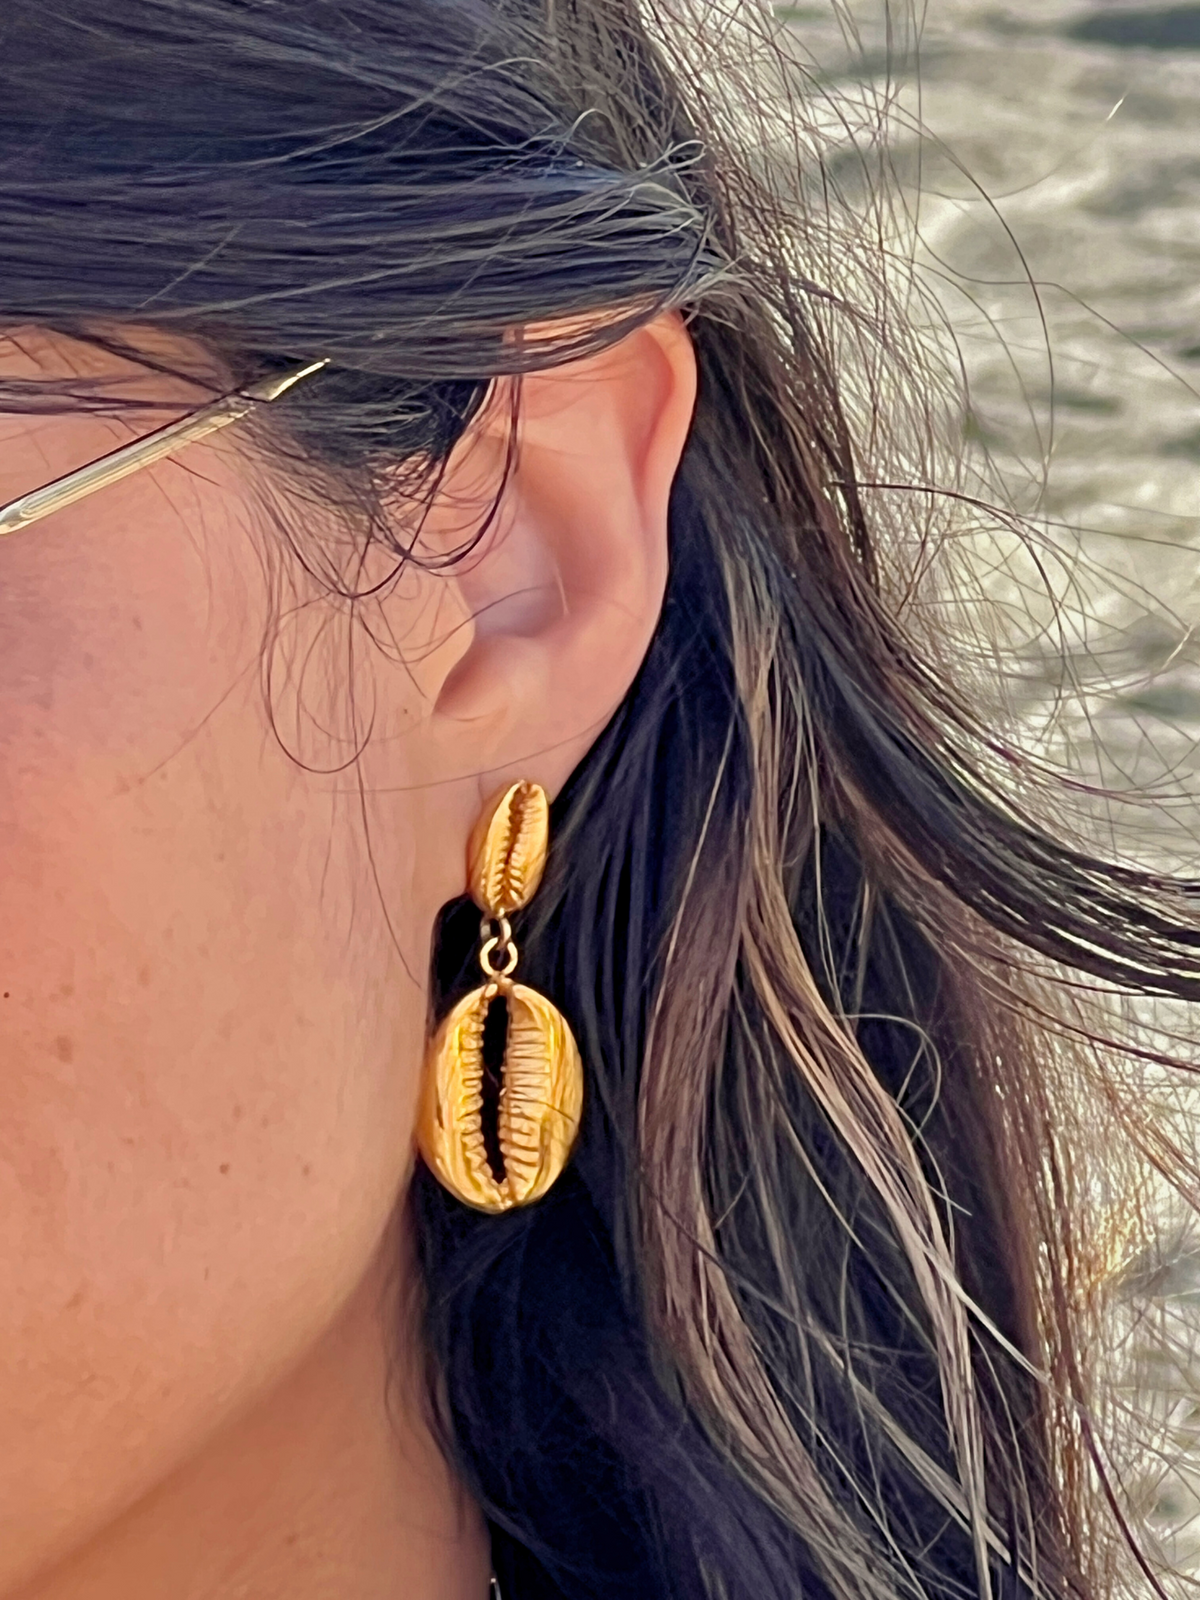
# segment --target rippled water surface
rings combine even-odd
[[[1156,784],[1170,807],[1135,823],[1125,847],[1150,849],[1185,870],[1200,869],[1200,810],[1185,794],[1200,794],[1200,647],[1193,639],[1200,608],[1200,5],[1163,7],[1046,0],[928,0],[918,52],[888,38],[882,4],[855,4],[860,47],[848,50],[826,4],[787,7],[795,34],[828,75],[848,88],[864,77],[880,96],[890,78],[889,143],[898,172],[920,199],[920,234],[929,276],[952,323],[970,376],[972,438],[992,452],[1019,504],[1042,515],[1065,558],[1049,574],[1056,596],[1073,610],[1065,643],[1031,642],[1028,664],[1048,689],[1068,678],[1086,692],[1063,726],[1084,766],[1094,761],[1110,783]]]
[[[870,104],[887,102],[888,140],[897,171],[918,209],[922,260],[961,349],[971,389],[964,445],[989,451],[1016,503],[1040,519],[1049,539],[1047,581],[1067,615],[1061,631],[1041,627],[1051,611],[1031,572],[1016,570],[995,580],[1028,615],[1013,672],[1024,684],[1030,723],[1043,729],[1064,685],[1073,692],[1052,726],[1055,754],[1117,788],[1150,787],[1161,803],[1118,817],[1113,836],[1122,849],[1200,877],[1200,146],[1200,5],[1114,4],[1104,0],[928,0],[917,53],[885,29],[883,5],[854,2],[858,45],[848,48],[827,4],[791,5],[784,13],[825,81]],[[1137,1287],[1145,1305],[1176,1314],[1182,1344],[1176,1359],[1135,1351],[1143,1363],[1158,1360],[1157,1387],[1169,1463],[1130,1487],[1178,1561],[1200,1571],[1200,1358],[1196,1357],[1200,1257],[1186,1248]]]

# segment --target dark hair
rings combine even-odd
[[[900,437],[909,348],[884,301],[850,300],[838,288],[837,249],[854,243],[818,163],[803,169],[800,110],[768,21],[742,18],[738,50],[758,40],[765,76],[720,50],[738,9],[606,0],[7,0],[0,21],[0,315],[138,354],[141,328],[194,337],[234,385],[314,355],[332,366],[279,403],[257,436],[279,461],[323,484],[363,534],[417,560],[381,515],[382,469],[407,461],[424,492],[493,378],[595,351],[666,307],[686,311],[701,370],[698,410],[670,504],[671,576],[663,616],[637,683],[557,803],[549,878],[522,930],[525,968],[571,1017],[590,1086],[578,1155],[543,1203],[494,1219],[465,1211],[421,1171],[414,1187],[435,1409],[453,1457],[490,1517],[505,1600],[663,1595],[741,1599],[1095,1595],[1108,1559],[1090,1363],[1086,1192],[1067,1108],[1082,1084],[1118,1102],[1069,968],[1115,990],[1197,998],[1200,930],[1180,887],[1057,843],[1037,817],[1042,779],[999,732],[922,618],[919,505],[872,489],[871,467]],[[450,906],[436,940],[435,1005],[457,994],[478,916]],[[124,406],[77,384],[68,393],[8,384],[5,406]],[[846,388],[858,371],[901,373],[894,389]],[[747,152],[740,120],[786,142]]]

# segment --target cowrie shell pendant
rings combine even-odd
[[[488,981],[458,1002],[443,1020],[429,1046],[416,1133],[422,1157],[442,1184],[464,1203],[485,1212],[499,1212],[537,1200],[550,1188],[567,1163],[578,1132],[583,1100],[583,1070],[578,1048],[564,1016],[546,997],[509,977],[518,960],[507,917],[528,903],[542,878],[548,846],[548,804],[543,790],[536,784],[519,782],[494,797],[475,828],[467,851],[470,894],[498,931],[484,942],[479,958]],[[489,1107],[485,1034],[496,1006],[505,1029],[498,1088]],[[490,1141],[484,1128],[489,1111],[493,1123]]]

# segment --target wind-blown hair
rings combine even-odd
[[[136,355],[141,328],[193,337],[235,386],[306,357],[332,362],[254,425],[266,458],[322,490],[364,540],[421,561],[382,513],[399,468],[423,494],[494,379],[593,352],[668,307],[686,312],[700,367],[699,404],[670,505],[671,575],[662,619],[637,682],[556,805],[549,878],[520,930],[525,970],[571,1018],[589,1074],[585,1122],[572,1167],[541,1204],[494,1219],[467,1212],[419,1170],[414,1187],[434,1409],[449,1451],[490,1518],[505,1600],[678,1596],[683,1600],[876,1600],[1096,1596],[1114,1579],[1093,1367],[1088,1155],[1072,1104],[1120,1105],[1086,989],[1200,997],[1200,927],[1185,888],[1059,843],[1038,817],[1050,782],[1007,741],[927,618],[923,503],[872,488],[921,454],[897,399],[906,388],[921,416],[920,369],[885,303],[847,299],[838,261],[879,259],[823,184],[769,19],[730,6],[630,0],[5,0],[0,27],[0,322],[47,327]],[[457,996],[477,917],[449,906],[435,942],[435,1008]],[[6,408],[132,410],[92,387],[5,384]],[[354,626],[377,602],[293,528],[288,537]],[[751,116],[771,151],[746,150]]]

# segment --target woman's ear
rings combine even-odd
[[[422,544],[443,552],[462,545],[503,486],[478,546],[450,569],[463,619],[457,637],[468,642],[433,693],[432,727],[445,769],[477,774],[486,789],[520,775],[556,793],[617,707],[640,667],[661,611],[668,567],[667,512],[669,495],[693,415],[697,380],[694,351],[680,315],[665,313],[601,354],[495,386],[487,408],[452,454],[422,531]]]

